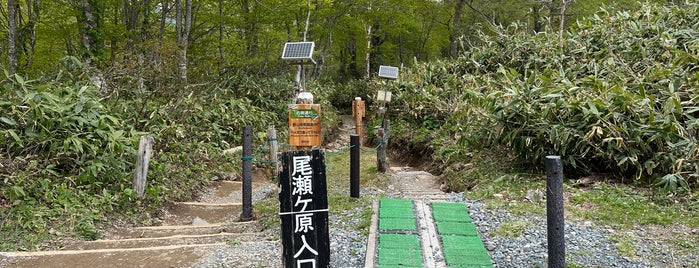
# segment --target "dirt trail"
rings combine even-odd
[[[172,203],[161,218],[160,226],[144,226],[107,230],[103,239],[92,241],[65,241],[60,250],[31,252],[0,252],[0,267],[163,267],[191,267],[211,249],[232,243],[238,244],[260,240],[260,225],[256,222],[238,222],[242,208],[242,183],[237,181],[219,181],[214,183],[210,191],[194,202],[182,202]],[[257,176],[253,180],[254,191],[273,191],[274,187],[263,177]],[[257,199],[263,198],[269,193],[259,193]]]

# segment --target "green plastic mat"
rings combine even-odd
[[[444,255],[452,255],[467,256],[476,257],[483,256],[490,260],[489,254],[488,253],[483,246],[479,246],[481,247],[476,247],[460,249],[454,248],[444,248],[443,251]]]
[[[379,230],[383,231],[392,230],[403,230],[412,231],[416,230],[416,226],[415,219],[411,218],[379,218]]]
[[[420,250],[390,249],[386,249],[380,248],[378,255],[378,265],[400,265],[410,267],[422,267],[422,255]]]
[[[486,251],[486,254],[458,254],[448,253],[446,251],[444,255],[447,265],[451,267],[456,266],[456,267],[468,265],[468,266],[473,265],[478,265],[478,267],[484,266],[488,267],[492,267],[492,262],[489,256]]]
[[[412,210],[412,200],[408,199],[398,199],[382,198],[384,199],[380,199],[380,208],[391,207],[396,207],[394,206],[403,207],[410,207]]]
[[[474,236],[478,236],[478,233],[474,224],[469,222],[458,222],[445,221],[441,222],[436,222],[437,228],[438,233],[442,235],[455,235]]]
[[[476,236],[471,236],[449,235],[442,235],[441,240],[444,248],[459,249],[472,249],[475,247],[482,249],[484,249],[484,247],[480,237]]]
[[[462,203],[432,203],[433,217],[436,222],[448,221],[457,222],[471,222],[466,205]]]
[[[379,234],[379,247],[382,249],[415,249],[420,250],[420,243],[418,235],[404,234]]]
[[[380,208],[379,218],[414,218],[414,214],[413,211],[412,206],[390,206],[388,207],[384,207]]]

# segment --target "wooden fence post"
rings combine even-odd
[[[386,152],[385,135],[384,128],[378,128],[376,131],[377,136],[377,140],[379,144],[376,151],[377,153],[377,171],[383,173],[385,173],[387,168],[386,156]]]
[[[136,193],[138,198],[143,198],[146,186],[146,182],[149,162],[152,150],[152,146],[155,140],[150,136],[141,136],[140,139],[136,167],[133,182],[133,189]]]
[[[278,153],[278,143],[277,139],[275,126],[273,124],[268,126],[267,136],[269,144],[270,152],[270,161],[273,162],[274,168],[274,178],[278,178],[280,170],[280,163],[277,155]]]

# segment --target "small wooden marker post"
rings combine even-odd
[[[144,197],[146,185],[149,162],[151,156],[152,146],[155,140],[150,136],[141,136],[140,139],[138,152],[138,156],[133,182],[133,188],[137,195],[137,197],[142,199]]]
[[[362,132],[362,118],[365,117],[365,102],[360,98],[362,97],[355,97],[352,107],[352,111],[355,122],[356,130],[356,134],[359,135],[360,139],[359,143],[361,147],[362,142],[361,140]]]

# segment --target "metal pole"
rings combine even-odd
[[[242,180],[243,184],[242,189],[242,203],[243,207],[241,217],[241,221],[248,221],[252,220],[252,203],[251,199],[252,193],[252,144],[251,138],[252,134],[252,130],[250,126],[244,126],[243,131],[242,137],[243,143],[243,155]]]
[[[360,194],[360,159],[360,150],[359,135],[351,134],[350,137],[350,143],[351,147],[350,152],[350,197],[358,198]]]
[[[547,177],[547,190],[546,194],[547,206],[547,228],[548,250],[548,268],[565,268],[565,249],[564,226],[563,188],[563,173],[561,160],[560,156],[546,156],[545,162]]]

